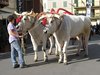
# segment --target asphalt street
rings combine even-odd
[[[57,63],[58,57],[56,57],[53,53],[52,55],[48,55],[48,59],[49,59],[47,63],[43,62],[43,52],[40,50],[38,53],[38,62],[34,62],[34,53],[32,49],[32,47],[33,46],[29,45],[27,50],[26,53],[25,57],[25,61],[28,66],[28,67],[22,69],[18,68],[14,69],[13,67],[12,69],[12,65],[10,59],[10,52],[4,53],[0,53],[0,75],[100,75],[100,35],[94,35],[90,41],[89,42],[89,55],[88,57],[84,57],[84,52],[82,51],[80,55],[81,56],[76,56],[75,54],[77,50],[75,47],[77,46],[75,45],[76,46],[71,46],[71,44],[68,48],[68,65],[64,65],[63,63],[59,64]],[[55,49],[54,47],[54,49],[53,52]]]

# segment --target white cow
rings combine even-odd
[[[61,63],[63,58],[63,63],[66,64],[67,64],[67,56],[66,58],[67,54],[66,56],[67,52],[67,48],[70,38],[78,36],[81,40],[82,38],[82,43],[84,44],[85,52],[86,50],[85,55],[88,55],[88,41],[90,33],[90,28],[91,22],[89,18],[84,16],[67,15],[63,15],[61,16],[57,14],[47,14],[45,15],[44,15],[39,18],[40,20],[45,17],[46,17],[48,22],[46,26],[45,27],[44,31],[46,35],[49,34],[54,34],[58,48],[59,54],[59,58],[58,62]],[[64,59],[62,56],[63,53]]]
[[[18,24],[19,27],[22,28],[23,33],[26,33],[27,30],[31,38],[32,43],[35,53],[34,60],[37,61],[38,57],[37,53],[38,47],[42,42],[42,49],[44,52],[44,61],[47,61],[48,60],[46,52],[46,45],[47,39],[47,35],[44,35],[43,31],[44,27],[43,25],[38,25],[42,23],[40,22],[39,22],[37,18],[37,14],[36,14],[32,12],[32,14],[30,11],[30,14],[26,12],[27,13],[23,12],[25,13],[23,14],[24,13],[20,14],[16,12],[14,13],[17,15],[19,15],[23,16],[21,20]],[[53,45],[54,42],[53,37],[48,38],[50,39],[50,48],[49,53],[52,51]]]

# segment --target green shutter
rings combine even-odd
[[[64,7],[67,7],[67,1],[64,1],[63,4]]]
[[[53,8],[56,8],[56,2],[53,2]]]
[[[74,2],[76,5],[77,8],[78,6],[78,0],[74,0]]]

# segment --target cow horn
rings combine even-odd
[[[35,16],[39,14],[37,13],[36,13]]]
[[[53,14],[53,16],[59,19],[60,17],[61,16],[57,14]]]
[[[48,16],[45,15],[42,15],[41,18],[40,16],[38,20],[40,20]]]
[[[49,18],[54,16],[52,15],[54,14],[47,14],[47,18],[48,16]]]
[[[32,9],[31,12],[27,13],[27,15],[32,15],[30,14],[34,13]]]
[[[23,17],[25,15],[27,15],[27,12],[22,12]]]
[[[21,14],[20,14],[15,11],[14,10],[14,14],[19,15],[23,15]]]
[[[45,12],[42,12],[38,14],[37,18],[39,18],[43,15],[47,15],[46,14]]]

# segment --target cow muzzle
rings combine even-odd
[[[44,33],[47,34],[47,30],[43,30]]]

